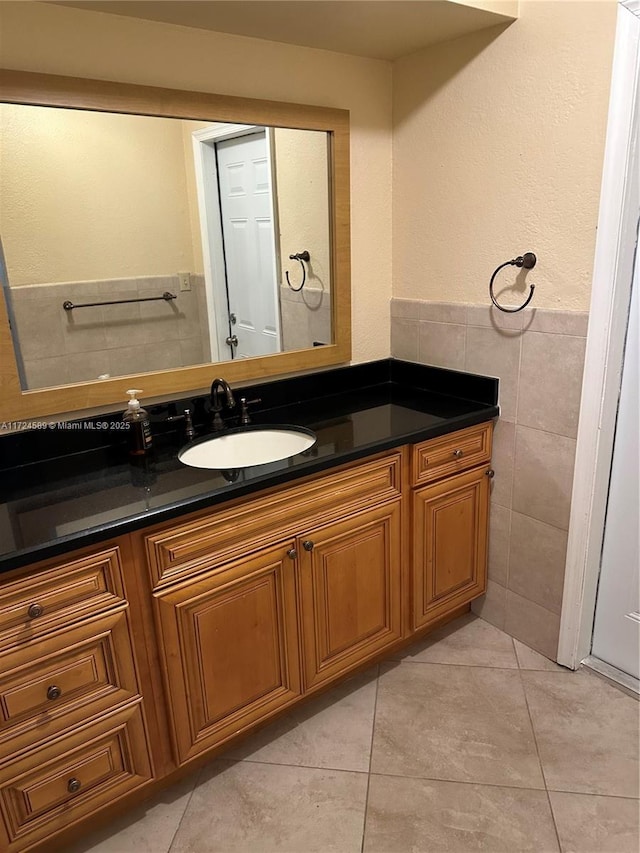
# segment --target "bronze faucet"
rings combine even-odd
[[[225,403],[229,409],[233,409],[236,405],[231,388],[227,382],[221,378],[217,378],[213,380],[211,387],[211,409],[214,414],[212,426],[214,431],[220,431],[226,428],[220,414]],[[225,402],[221,401],[220,394],[221,390],[225,397]]]

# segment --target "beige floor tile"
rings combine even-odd
[[[243,762],[215,761],[194,792],[171,849],[171,853],[267,853],[359,853],[361,846],[368,779],[367,774]]]
[[[563,853],[636,853],[640,847],[640,808],[637,800],[579,794],[551,792],[550,798]]]
[[[563,672],[567,672],[567,670],[560,666],[558,664],[535,651],[519,641],[514,639],[513,641],[519,666],[521,669],[528,670]]]
[[[400,663],[390,668],[382,667],[379,684],[371,770],[376,773],[533,788],[543,788],[543,782],[519,671],[429,664]]]
[[[515,853],[519,851],[534,851],[538,853],[550,853],[559,849],[546,793],[542,791],[413,779],[375,776],[371,778],[368,802],[364,853],[408,853],[412,851],[450,851],[456,853],[467,851],[483,851],[490,853]]]
[[[394,659],[407,662],[430,663],[505,668],[517,668],[517,662],[511,637],[489,623],[470,613],[439,629],[420,642],[397,654]]]
[[[129,811],[120,818],[110,821],[106,826],[91,834],[72,846],[65,849],[65,853],[167,853],[177,830],[198,778],[198,774],[193,774],[140,806]]]
[[[640,705],[637,701],[592,675],[582,672],[521,672],[523,678],[547,785],[550,790],[628,797],[639,797],[639,769],[638,753]]]
[[[369,766],[378,670],[377,665],[374,669],[358,675],[284,717],[225,754],[225,758],[248,759],[261,762],[368,772]]]

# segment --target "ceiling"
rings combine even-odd
[[[72,2],[68,1],[55,4],[88,10],[317,48],[385,60],[393,60],[435,43],[453,39],[471,32],[510,22],[517,17],[518,0],[92,0],[88,2]]]

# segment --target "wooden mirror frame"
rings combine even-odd
[[[332,324],[333,343],[325,346],[233,361],[211,363],[27,391],[21,388],[5,301],[0,297],[0,421],[7,422],[111,406],[122,401],[126,387],[143,387],[145,399],[207,389],[215,375],[222,373],[230,384],[349,362],[351,353],[349,113],[343,110],[211,94],[19,71],[0,70],[0,101],[8,103],[70,108],[194,120],[204,120],[283,127],[328,132],[329,145]]]

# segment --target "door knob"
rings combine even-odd
[[[460,449],[456,449],[458,450],[453,451],[453,456],[457,459],[461,459],[464,454],[462,450]]]
[[[34,619],[39,617],[43,615],[44,609],[42,606],[36,603],[34,603],[29,606],[28,610],[28,614],[29,618]]]
[[[292,548],[287,551],[287,555],[291,560],[295,560],[297,558],[298,554],[296,548]]]
[[[226,338],[226,344],[230,346],[238,346],[238,340],[237,335],[233,334],[235,335],[231,335]]]
[[[47,690],[47,699],[51,700],[55,700],[59,698],[62,694],[62,690],[58,687],[52,684]]]
[[[495,475],[495,471],[492,469],[488,469],[485,473],[487,477],[489,477],[491,480]]]
[[[75,793],[80,790],[81,786],[81,782],[77,778],[73,777],[68,781],[67,788],[70,793]]]
[[[303,542],[303,546],[306,551],[311,552],[314,548],[314,542],[310,540],[306,540]]]

